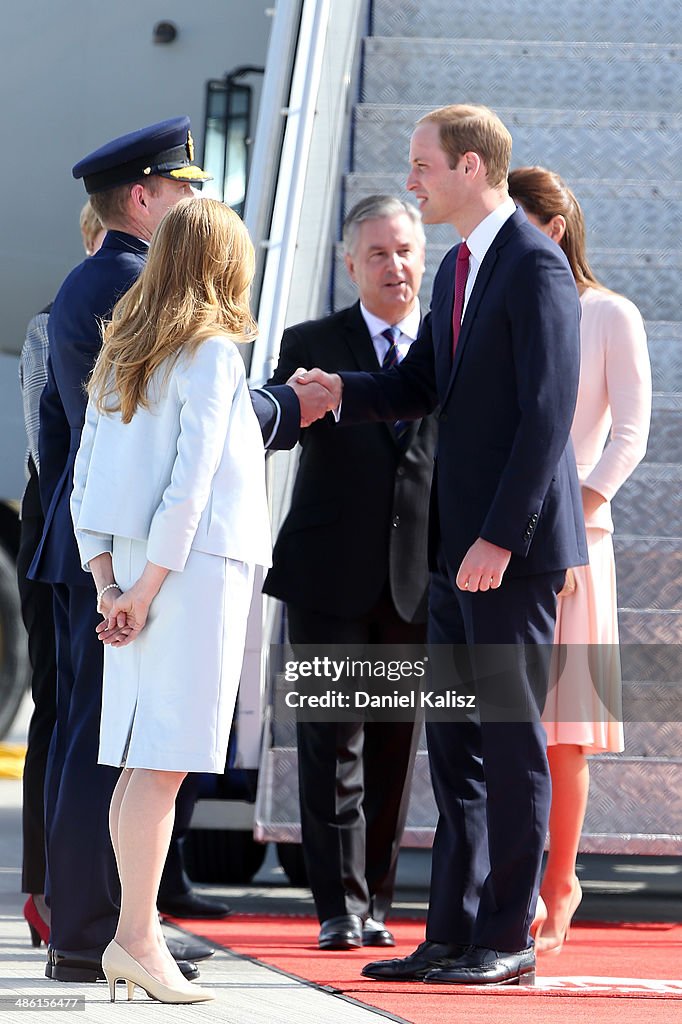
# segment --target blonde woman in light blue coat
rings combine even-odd
[[[158,925],[155,899],[172,829],[175,795],[187,772],[223,772],[242,660],[254,564],[270,565],[270,538],[261,432],[249,397],[243,363],[235,343],[253,339],[256,328],[247,306],[254,265],[253,249],[244,225],[230,209],[217,201],[194,198],[181,201],[167,214],[152,238],[147,265],[137,282],[115,307],[89,386],[90,400],[75,468],[72,513],[83,566],[92,573],[98,596],[114,593],[116,600],[97,630],[105,648],[99,762],[124,767],[111,803],[110,830],[121,882],[121,911],[117,931],[102,960],[113,1000],[117,978],[127,980],[129,999],[136,983],[162,1002],[194,1002],[212,997],[185,980],[167,950]]]

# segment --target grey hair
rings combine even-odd
[[[352,255],[355,250],[360,225],[364,221],[395,216],[405,214],[409,217],[413,224],[417,238],[421,245],[425,246],[425,235],[420,212],[418,208],[410,203],[405,202],[396,196],[386,195],[371,195],[359,201],[350,211],[343,222],[342,235],[344,253]]]

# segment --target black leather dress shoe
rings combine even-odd
[[[446,944],[427,941],[421,943],[414,952],[406,957],[375,961],[368,964],[362,969],[362,975],[375,980],[405,981],[422,980],[426,974],[441,966],[445,963],[449,963],[463,954],[464,947],[456,944]]]
[[[101,963],[101,955],[95,950],[72,950],[64,951],[48,947],[48,960],[45,975],[55,981],[94,982],[104,979]]]
[[[48,960],[45,970],[45,976],[54,981],[85,983],[93,983],[104,979],[100,956],[93,950],[75,951],[61,951],[49,947],[48,952]],[[184,977],[190,980],[195,980],[201,975],[195,964],[184,960],[178,960],[177,964]]]
[[[376,920],[370,917],[365,920],[362,929],[362,942],[363,946],[367,946],[388,947],[395,946],[395,940],[393,934],[386,928],[384,923]]]
[[[362,919],[356,915],[342,915],[324,921],[321,926],[318,938],[318,947],[323,950],[345,950],[359,948],[363,946]]]
[[[503,952],[470,945],[462,956],[448,964],[429,972],[423,980],[428,983],[444,983],[466,985],[534,985],[536,961],[533,946],[515,953]]]
[[[163,935],[170,953],[176,961],[199,961],[207,959],[215,954],[215,949],[206,943],[193,938],[177,937],[170,937]]]
[[[175,917],[193,919],[219,919],[231,915],[231,909],[225,901],[200,895],[190,890],[186,893],[181,893],[172,897],[158,898],[157,907],[161,914]]]
[[[47,951],[47,959],[45,967],[45,977],[51,980],[54,963],[54,958],[53,951],[52,947],[48,944]]]

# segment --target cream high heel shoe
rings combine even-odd
[[[538,932],[535,939],[536,952],[540,954],[547,954],[558,955],[561,951],[565,942],[569,940],[571,921],[582,899],[582,891],[579,881],[575,879],[569,903],[567,909],[567,914],[563,925],[556,934],[551,934],[545,930],[544,924]]]
[[[183,987],[177,989],[167,985],[155,978],[134,958],[113,939],[104,951],[102,958],[102,967],[109,986],[111,1003],[115,1002],[116,981],[122,980],[126,981],[128,1001],[132,1000],[136,984],[144,989],[149,997],[164,1003],[191,1003],[215,999],[212,994],[188,983]]]
[[[542,897],[538,895],[534,919],[530,927],[530,935],[536,945],[541,936],[542,930],[547,919],[548,913],[547,908]]]

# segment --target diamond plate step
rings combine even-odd
[[[585,111],[550,109],[518,109],[499,106],[497,112],[511,132],[514,140],[513,165],[540,164],[553,168],[569,181],[581,178],[631,180],[641,168],[650,180],[679,181],[682,162],[682,115],[677,113],[632,113],[609,111]],[[432,105],[378,105],[366,103],[356,107],[354,118],[354,172],[385,173],[387,169],[407,173],[410,135],[418,118],[432,109]],[[646,167],[642,168],[639,156],[646,152]]]
[[[662,395],[654,394],[653,399],[653,404],[650,433],[646,456],[646,461],[664,463],[682,463],[682,395]]]
[[[616,558],[618,601],[620,607],[631,609],[671,609],[682,610],[682,537],[666,538],[658,537],[625,536],[617,534],[614,538]]]
[[[642,253],[631,250],[592,249],[590,256],[591,264],[595,273],[605,286],[626,295],[637,305],[645,319],[672,319],[679,314],[682,304],[682,250]],[[334,295],[334,304],[337,309],[356,301],[357,293],[345,270],[342,251],[339,245],[336,253]],[[434,274],[450,246],[427,245],[426,269],[421,292],[424,302],[429,302]]]
[[[605,843],[600,852],[635,852],[638,843],[649,843],[645,852],[662,854],[678,852],[682,846],[682,759],[612,757],[591,759],[591,777],[590,796],[581,851],[596,850],[595,844]],[[259,798],[256,808],[256,834],[259,839],[278,841],[300,841],[300,820],[295,749],[275,747],[267,751],[261,770],[264,781],[259,788]],[[417,754],[406,827],[402,846],[428,847],[432,844],[437,816],[426,753],[422,748]]]
[[[678,395],[682,393],[682,324],[663,321],[649,321],[646,325],[652,371],[652,382],[654,392],[664,392]]]
[[[664,611],[620,608],[618,614],[620,638],[621,644],[650,644],[654,645],[667,644],[679,646],[682,642],[682,611]]]
[[[649,725],[652,742],[661,729],[665,730],[669,725],[682,726],[682,679],[671,682],[623,680],[623,694],[622,717],[624,722],[638,725],[644,728]],[[682,756],[682,748],[678,747],[670,756]],[[656,749],[651,752],[658,756],[665,752]]]
[[[590,794],[584,829],[586,833],[602,833],[682,836],[682,759],[673,759],[599,756],[590,761]]]
[[[548,107],[565,105],[568,99],[576,109],[673,110],[682,90],[682,46],[632,43],[526,42],[479,39],[375,38],[365,39],[363,87],[362,99],[377,104],[420,103],[427,95],[434,106],[454,102],[479,102],[491,106],[531,106],[539,95]]]
[[[682,683],[682,644],[659,641],[649,635],[638,638],[624,634],[621,627],[621,636],[620,653],[623,677],[627,681],[636,681],[640,684],[646,683],[671,685],[679,687]],[[649,617],[658,615],[663,618],[671,613],[651,611],[642,614]],[[623,615],[639,613],[622,610]]]
[[[587,229],[588,247],[641,249],[649,246],[653,248],[660,246],[661,239],[668,237],[671,224],[682,224],[682,181],[670,182],[644,182],[601,180],[578,178],[569,183],[578,197],[585,215]],[[392,194],[415,204],[414,197],[405,190],[406,173],[402,172],[391,174],[349,174],[345,180],[344,215],[361,199],[375,193]],[[453,229],[450,225],[429,225],[426,229],[429,244],[450,245],[455,237]],[[521,165],[515,158],[514,166]]]
[[[489,4],[433,0],[373,0],[373,33],[378,36],[437,37],[457,37],[461,39],[515,39],[521,34],[525,40],[600,40],[648,42],[668,42],[679,37],[679,0],[660,0],[656,4],[634,3],[630,0],[605,0],[589,5],[579,0],[497,0],[493,11]]]
[[[620,489],[613,501],[613,517],[617,534],[632,534],[640,536],[682,537],[682,466],[650,463],[641,463]]]
[[[595,274],[602,283],[613,290],[628,296],[637,305],[645,319],[665,319],[672,320],[679,316],[682,308],[682,250],[648,251],[605,249],[592,248],[590,252],[590,261]]]
[[[624,725],[625,749],[628,754],[642,758],[655,756],[664,757],[678,757],[682,748],[682,725],[681,721],[656,723],[646,722],[630,722],[626,721]]]

